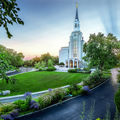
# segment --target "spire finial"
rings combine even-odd
[[[79,20],[78,13],[78,3],[76,3],[76,14],[75,19]]]
[[[78,3],[76,1],[76,8],[78,8]]]

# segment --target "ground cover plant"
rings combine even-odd
[[[79,83],[85,78],[88,76],[89,76],[89,74],[75,73],[59,72],[55,72],[39,71],[41,72],[37,71],[39,72],[30,72],[17,75],[15,75],[16,79],[18,79],[15,85],[10,84],[6,84],[5,82],[0,81],[0,90],[6,90],[6,89],[11,91],[11,94],[9,95],[13,95],[24,94],[24,93],[29,91],[33,92],[36,92],[44,90],[47,90],[49,88],[54,88],[63,86],[68,85],[72,85],[74,83]]]

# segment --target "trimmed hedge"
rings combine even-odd
[[[77,73],[77,69],[69,69],[68,72],[71,73]]]
[[[116,93],[114,98],[115,100],[115,104],[119,112],[120,112],[120,88]]]
[[[57,69],[54,67],[49,67],[48,66],[47,71],[55,71]]]

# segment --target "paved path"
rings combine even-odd
[[[15,71],[13,71],[6,73],[8,77],[9,76],[10,76],[22,73],[33,71],[35,71],[35,69],[31,67],[25,68],[26,67],[22,67],[18,69],[21,70],[19,72]]]
[[[80,120],[80,115],[82,111],[83,101],[85,102],[85,119],[83,120],[85,120],[89,117],[87,117],[91,109],[91,105],[94,99],[95,101],[95,103],[94,120],[99,117],[102,119],[104,118],[106,111],[106,105],[109,104],[110,104],[110,108],[111,116],[112,120],[113,120],[113,116],[115,112],[116,107],[115,109],[114,99],[114,95],[117,90],[117,84],[113,84],[112,79],[111,79],[106,82],[106,83],[92,91],[89,95],[85,96],[78,97],[69,101],[66,102],[62,104],[45,110],[23,118],[17,119],[18,120]]]

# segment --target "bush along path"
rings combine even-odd
[[[65,100],[70,98],[71,97],[77,96],[80,95],[89,95],[87,94],[91,91],[90,90],[88,86],[83,86],[74,84],[68,88],[60,89],[54,89],[56,90],[49,89],[49,92],[42,95],[43,96],[38,97],[38,99],[32,99],[31,94],[30,92],[26,93],[25,94],[25,100],[18,100],[13,103],[7,104],[1,104],[0,108],[1,118],[6,120],[7,119],[11,119],[9,120],[16,118],[19,114],[20,112],[20,115],[23,114],[27,113],[32,112],[35,110],[41,110],[51,105],[55,104],[59,102],[60,103]],[[100,72],[96,71],[96,76],[97,76],[100,74],[98,73]],[[91,75],[94,75],[95,76],[94,74]]]

